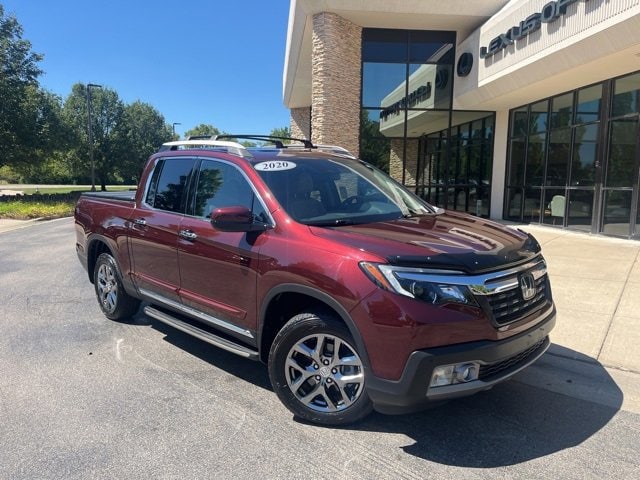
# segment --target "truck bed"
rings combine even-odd
[[[134,202],[135,200],[136,190],[129,190],[127,191],[105,192],[83,192],[82,196],[92,197],[101,200],[114,200],[128,202]]]

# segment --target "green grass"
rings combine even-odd
[[[17,196],[16,199],[5,202],[0,202],[0,218],[21,220],[25,220],[37,218],[59,218],[73,215],[75,205],[75,201],[23,202]],[[66,194],[71,192],[84,191],[90,191],[90,186],[85,185],[75,186],[66,186],[47,185],[36,188],[22,188],[19,186],[13,186],[8,190],[21,191],[26,195],[30,195],[35,193],[46,194]],[[127,185],[123,186],[107,186],[107,191],[121,191],[134,189],[136,186]],[[7,189],[7,188],[0,185],[0,189]]]
[[[73,215],[75,203],[71,202],[44,203],[38,202],[24,202],[17,200],[0,203],[0,218],[4,218],[20,220],[25,220],[37,218],[59,218]]]
[[[45,194],[68,193],[74,191],[90,191],[90,186],[58,186],[53,185],[49,186],[40,186],[37,188],[21,188],[17,185],[7,190],[21,191],[25,194],[31,194],[38,193]],[[135,185],[128,185],[122,186],[107,186],[107,191],[117,191],[130,190],[135,188]],[[1,186],[0,184],[0,189],[8,189]],[[99,192],[100,188],[98,185],[97,189]]]

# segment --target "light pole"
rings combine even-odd
[[[89,83],[86,90],[87,106],[87,114],[89,150],[90,155],[91,169],[91,180],[92,182],[91,191],[95,191],[95,166],[93,148],[92,128],[91,115],[91,88],[102,88],[101,85]]]
[[[172,133],[175,138],[175,127],[176,125],[180,125],[182,124],[178,122],[174,122],[172,125]]]

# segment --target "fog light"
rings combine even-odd
[[[437,387],[470,382],[478,379],[479,364],[474,362],[467,362],[465,363],[440,366],[436,367],[433,371],[430,383],[430,387]]]
[[[453,382],[454,376],[454,365],[444,366],[436,367],[433,372],[431,381],[430,386],[433,387],[449,385]]]
[[[467,363],[465,364],[457,365],[455,368],[455,379],[460,383],[464,383],[478,379],[478,369],[477,364],[473,363]]]

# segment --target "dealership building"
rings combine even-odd
[[[315,143],[341,145],[359,157],[389,171],[392,176],[432,204],[489,218],[541,224],[625,238],[640,238],[640,0],[291,0],[283,83],[284,102],[291,111],[291,134],[309,138]]]

